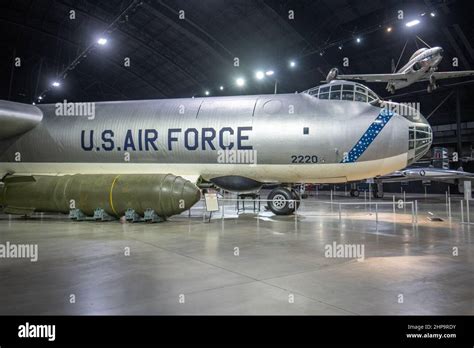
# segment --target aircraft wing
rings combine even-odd
[[[404,81],[408,80],[407,79],[405,74],[397,73],[393,73],[395,74],[369,74],[339,75],[339,74],[335,77],[336,79],[351,80],[357,80],[369,82],[388,82],[396,80]]]
[[[436,80],[451,78],[465,77],[468,76],[474,76],[474,71],[472,70],[468,70],[470,71],[459,71],[439,72],[435,72],[431,74]],[[429,79],[425,79],[423,80],[427,80]]]
[[[461,170],[452,170],[428,167],[419,167],[415,168],[407,168],[403,170],[394,172],[386,175],[375,178],[376,182],[391,182],[414,181],[420,180],[441,181],[452,181],[456,179],[467,180],[474,180],[474,173],[465,172]]]

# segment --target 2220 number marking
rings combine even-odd
[[[291,155],[292,163],[301,164],[314,163],[318,163],[318,157],[315,155],[309,156],[311,155]]]

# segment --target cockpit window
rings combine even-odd
[[[344,90],[342,92],[342,100],[344,100],[353,101],[354,99],[354,93],[352,89],[352,91],[348,91]]]
[[[363,102],[367,102],[367,96],[364,94],[357,92],[355,94],[355,101]]]
[[[330,99],[333,100],[340,100],[341,98],[341,91],[332,91],[330,94]]]
[[[307,93],[313,96],[317,97],[318,95],[319,87],[315,87],[317,88],[313,88],[307,91]]]
[[[344,84],[343,86],[343,90],[352,91],[354,90],[354,85],[350,84]]]
[[[331,87],[327,86],[329,87],[324,87],[320,88],[320,93],[324,93],[329,92],[329,88]]]
[[[421,62],[416,62],[413,66],[413,70],[416,71],[420,70],[423,66],[419,63]]]
[[[334,81],[328,84],[312,88],[303,92],[320,99],[327,100],[338,100],[362,102],[367,103],[367,102],[371,103],[381,100],[378,96],[368,88],[366,86],[356,83],[352,83],[345,81],[337,81],[335,84]]]

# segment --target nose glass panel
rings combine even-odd
[[[409,126],[409,145],[408,149],[409,157],[409,164],[415,162],[421,158],[429,149],[432,142],[432,131],[430,126],[417,124],[418,125]]]

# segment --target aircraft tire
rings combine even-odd
[[[355,189],[351,189],[350,192],[350,196],[353,197],[359,197],[360,191]]]
[[[288,189],[279,187],[274,189],[269,193],[268,197],[269,203],[268,201],[268,206],[272,212],[276,215],[289,215],[293,213],[295,209],[294,208],[294,204],[291,208],[291,202],[287,202],[290,200],[294,200],[295,198],[294,194]]]

